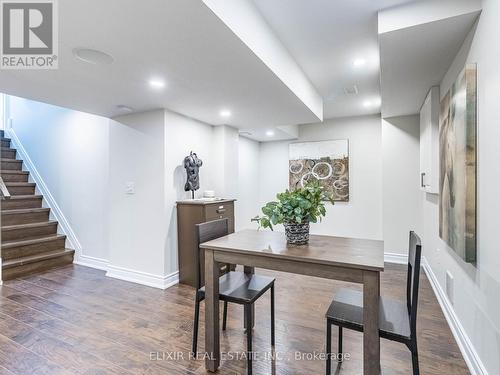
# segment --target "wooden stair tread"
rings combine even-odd
[[[59,239],[66,238],[66,235],[58,234],[54,234],[56,235],[48,235],[40,236],[32,238],[19,240],[15,240],[7,241],[2,243],[2,248],[6,249],[10,248],[23,246],[47,242]]]
[[[0,157],[0,162],[17,162],[21,163],[24,161],[17,159],[1,158]]]
[[[43,199],[43,196],[38,194],[33,194],[35,195],[13,195],[8,199],[13,200],[26,200],[39,199]],[[5,183],[6,185],[8,184],[6,183]]]
[[[50,208],[46,208],[42,207],[43,208],[24,208],[20,209],[4,210],[1,211],[2,215],[8,214],[7,215],[21,214],[34,213],[41,212],[45,212],[50,211]]]
[[[12,225],[4,226],[1,227],[2,232],[5,231],[21,229],[25,229],[39,227],[48,226],[53,225],[57,223],[57,221],[52,220],[48,220],[50,221],[33,223],[20,224],[16,224]]]
[[[5,182],[5,185],[8,186],[14,187],[19,186],[36,186],[36,183],[30,182]]]
[[[21,266],[27,264],[34,263],[50,259],[61,257],[70,254],[74,254],[74,250],[70,249],[63,249],[59,250],[55,250],[46,252],[40,254],[22,257],[15,259],[7,260],[3,261],[2,266],[3,269],[6,269]]]
[[[24,174],[26,175],[30,173],[28,171],[18,170],[3,170],[2,169],[1,174]],[[7,160],[11,160],[13,159],[9,159]]]

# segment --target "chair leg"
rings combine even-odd
[[[326,357],[326,375],[330,375],[331,373],[331,352],[332,354],[331,345],[331,324],[327,319],[326,328]]]
[[[274,348],[275,344],[275,302],[274,283],[271,287],[271,344]]]
[[[338,329],[338,361],[341,362],[343,361],[343,327],[339,326]]]
[[[418,350],[416,340],[411,346],[412,359],[413,375],[419,375],[419,369]]]
[[[250,322],[252,323],[250,327],[252,330],[254,325],[254,320],[255,316],[253,304],[251,304],[249,308],[249,309],[244,308],[244,320],[243,318],[244,326],[244,334],[247,334],[248,330],[248,324],[246,323]],[[251,315],[250,318],[248,318],[247,313],[248,312],[250,312]]]
[[[228,308],[228,302],[226,301],[224,301],[223,319],[223,321],[222,330],[225,331],[226,329],[227,318]]]
[[[247,337],[247,374],[250,375],[252,374],[252,327],[251,308],[252,304],[245,304],[244,307],[246,311],[247,322],[247,331],[246,329]]]
[[[197,354],[198,329],[199,323],[199,315],[200,303],[197,292],[196,294],[195,299],[195,311],[193,327],[193,334],[192,349],[192,353],[195,358]]]

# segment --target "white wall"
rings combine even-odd
[[[6,120],[5,115],[5,102],[6,98],[5,94],[1,93],[0,94],[0,129],[4,129]]]
[[[108,119],[92,115],[11,96],[8,100],[8,117],[12,118],[12,128],[35,164],[37,169],[77,236],[83,248],[81,255],[104,259],[109,258],[107,221],[108,201],[107,192],[108,170]]]
[[[217,167],[212,171],[214,176],[213,180],[214,184],[213,188],[217,196],[228,197],[234,198],[238,192],[238,184],[237,180],[238,172],[238,159],[239,155],[238,150],[238,130],[226,125],[213,127],[213,134],[210,140],[211,148],[214,159],[214,162]]]
[[[214,145],[213,127],[206,124],[169,111],[165,111],[165,130],[166,162],[165,176],[166,186],[166,199],[165,203],[167,212],[165,227],[168,229],[166,247],[165,269],[167,274],[178,270],[177,244],[177,224],[176,201],[191,198],[191,193],[183,191],[186,178],[185,170],[182,164],[185,156],[189,155],[190,151],[196,152],[203,162],[200,172],[200,188],[196,193],[196,197],[201,197],[205,190],[215,190],[216,173],[219,167],[215,153],[219,151]]]
[[[248,228],[257,228],[257,224],[251,222],[251,219],[260,213],[259,197],[260,167],[259,163],[260,147],[258,142],[243,137],[239,137],[238,146],[238,150],[239,154],[238,159],[239,163],[237,180],[238,188],[237,200],[235,206],[235,214],[236,230]]]
[[[437,196],[429,195],[423,196],[425,225],[424,246],[425,255],[442,289],[445,290],[445,271],[450,271],[454,277],[454,294],[453,309],[480,360],[489,374],[500,374],[500,253],[498,243],[500,200],[498,196],[500,181],[500,169],[497,164],[500,159],[498,115],[498,94],[500,90],[500,72],[498,67],[500,59],[500,45],[497,40],[500,33],[500,3],[496,0],[484,0],[482,14],[477,25],[477,29],[472,31],[441,84],[441,95],[445,94],[461,69],[468,63],[478,63],[478,177],[477,194],[478,198],[477,213],[478,259],[476,265],[463,262],[438,236],[438,205]]]
[[[117,276],[133,270],[156,276],[164,276],[165,255],[164,251],[167,231],[165,224],[166,220],[164,171],[165,167],[164,114],[162,110],[124,116],[110,121],[109,132],[109,229],[110,233],[109,250],[110,275]],[[135,194],[126,194],[126,186],[129,182],[135,184]]]
[[[419,115],[382,119],[382,148],[383,166],[382,170],[383,212],[383,234],[385,253],[408,255],[408,234],[411,229],[422,235],[421,223],[422,221],[421,210],[422,203],[420,198],[419,177],[420,166],[419,153]]]
[[[327,215],[323,222],[311,226],[311,233],[333,235],[358,238],[382,239],[382,165],[381,142],[381,122],[379,115],[328,120],[323,123],[300,126],[298,142],[337,139],[349,139],[350,165],[350,202],[338,202],[333,206],[327,207]],[[288,141],[281,142],[270,142],[261,144],[260,165],[261,169],[259,195],[261,204],[274,199],[277,192],[283,191],[288,188]]]

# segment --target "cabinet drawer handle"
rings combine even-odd
[[[222,214],[226,212],[227,211],[223,208],[221,209],[217,209],[216,211],[218,214]]]
[[[423,188],[427,186],[425,185],[424,181],[425,173],[423,173],[425,172],[421,173],[421,187],[423,187]]]

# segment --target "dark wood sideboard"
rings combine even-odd
[[[200,223],[223,218],[227,218],[229,222],[229,232],[234,233],[234,198],[214,201],[194,200],[185,200],[177,202],[177,219],[178,241],[179,283],[190,285],[195,287],[196,280],[195,276],[196,270],[197,252],[199,251],[196,245],[196,240],[195,225]],[[204,265],[204,256],[201,252],[201,264]],[[228,272],[223,264],[221,273]],[[202,276],[201,280],[204,280],[203,272],[205,271],[201,266]]]

